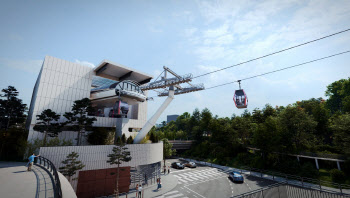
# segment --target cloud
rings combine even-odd
[[[92,63],[87,61],[82,61],[75,59],[75,63],[76,63],[86,66],[93,68],[97,67]]]
[[[149,26],[151,27],[148,27],[149,31],[155,33],[161,33],[164,31],[158,27],[153,26]]]
[[[4,58],[0,58],[0,65],[11,68],[16,69],[18,69],[26,72],[38,74],[42,65],[43,61],[44,60],[16,60]]]
[[[196,28],[188,28],[184,30],[183,35],[186,37],[191,37],[196,33],[198,29]]]

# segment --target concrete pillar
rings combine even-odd
[[[338,160],[337,163],[338,170],[341,170],[340,163]]]
[[[316,168],[319,169],[318,159],[316,158],[315,157]]]
[[[121,137],[123,133],[126,133],[126,138],[128,138],[127,134],[129,125],[128,122],[129,122],[129,118],[117,118],[116,121],[116,130],[114,143],[116,143],[117,137]]]

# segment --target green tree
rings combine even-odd
[[[77,131],[78,135],[77,140],[77,145],[80,145],[81,143],[82,134],[85,133],[86,129],[90,127],[92,127],[93,122],[96,121],[96,117],[89,117],[88,114],[93,112],[94,110],[91,104],[91,103],[90,99],[86,98],[83,99],[74,101],[74,103],[72,107],[72,112],[67,112],[63,115],[67,120],[67,124],[71,124],[72,126],[72,130]]]
[[[338,81],[336,81],[331,84],[327,86],[327,89],[325,95],[329,97],[327,101],[327,105],[328,107],[331,111],[333,113],[337,111],[344,112],[342,111],[347,110],[348,102],[350,94],[350,78],[348,79],[342,79]],[[345,106],[346,109],[344,109],[344,104]]]
[[[125,146],[126,145],[122,143],[117,145],[112,149],[112,153],[108,155],[109,159],[107,162],[111,164],[111,165],[116,164],[118,168],[117,171],[116,187],[115,194],[116,192],[116,197],[119,197],[119,191],[118,187],[119,177],[119,172],[120,164],[123,162],[127,162],[131,160],[132,158],[130,155],[130,151],[127,150],[129,149]]]
[[[150,130],[150,134],[149,132],[150,136],[149,140],[153,142],[151,143],[156,143],[157,142],[157,138],[155,134],[155,132],[151,131]]]
[[[40,122],[37,122],[33,128],[36,131],[40,131],[38,132],[44,133],[43,145],[46,146],[47,138],[47,136],[53,137],[57,137],[60,132],[62,132],[62,129],[63,125],[57,122],[61,116],[50,109],[46,109],[39,115],[37,115],[37,120]]]
[[[279,129],[281,133],[281,145],[283,145],[282,149],[286,152],[292,153],[297,152],[297,153],[307,148],[311,144],[313,143],[315,138],[314,135],[315,128],[317,124],[310,115],[309,115],[301,108],[289,105],[280,113],[278,125]]]
[[[174,146],[168,141],[169,140],[165,138],[161,140],[163,143],[163,154],[164,166],[166,166],[166,158],[168,158],[173,155],[176,154],[176,150],[171,148],[173,147],[171,146]]]
[[[131,136],[129,136],[127,140],[127,144],[133,144],[133,137]]]
[[[17,98],[18,94],[18,92],[15,87],[11,86],[7,86],[9,87],[5,89],[1,89],[3,94],[0,94],[0,97],[5,99],[0,99],[0,129],[4,129],[6,130],[12,126],[21,124],[24,122],[26,117],[25,113],[27,105],[22,103],[22,100]]]
[[[76,172],[84,168],[85,166],[81,161],[77,160],[79,156],[79,154],[75,152],[73,152],[68,155],[67,155],[66,159],[61,162],[65,165],[61,167],[59,167],[60,172],[65,176],[67,176],[69,181],[71,182],[71,177],[75,175]]]
[[[17,127],[11,127],[8,129],[0,129],[0,149],[1,147],[0,154],[0,160],[22,160],[24,155],[27,143],[27,138],[28,132],[25,128],[24,126],[19,126]]]
[[[341,150],[348,155],[350,155],[350,114],[346,114],[335,117],[332,121],[331,128],[334,132],[335,140],[335,145]]]
[[[126,139],[127,141],[126,136],[123,132],[121,139],[122,143],[125,144],[126,144]]]
[[[23,157],[23,149],[25,149],[28,132],[24,126],[24,122],[26,117],[25,113],[26,109],[26,104],[23,104],[21,99],[17,99],[18,91],[12,86],[8,86],[8,88],[2,90],[2,94],[0,94],[0,159],[7,159],[11,160],[18,159],[21,154]]]
[[[268,153],[277,152],[279,151],[280,135],[277,129],[277,120],[278,119],[271,116],[269,117],[268,117],[264,123],[259,124],[253,136],[253,144],[258,148],[259,148],[263,155],[263,159]]]

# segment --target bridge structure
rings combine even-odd
[[[177,151],[181,150],[179,151],[189,150],[191,147],[193,143],[193,141],[191,140],[169,140],[169,141],[173,146],[172,148],[177,150]]]

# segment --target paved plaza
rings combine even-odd
[[[43,198],[47,198],[54,197],[54,193],[52,180],[48,172],[42,168],[35,165],[32,167],[32,171],[27,171],[26,162],[0,162],[0,190],[1,194],[7,198],[30,197]]]

